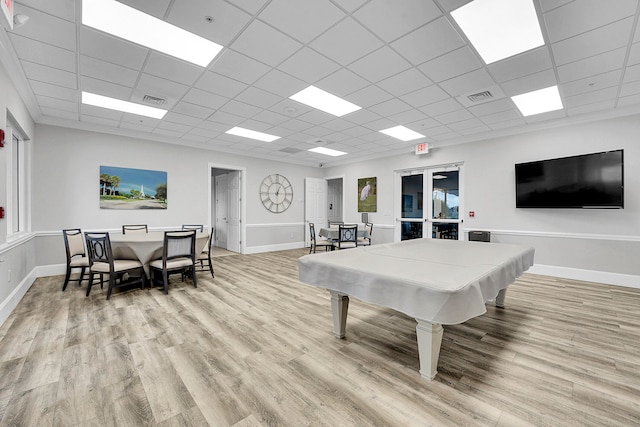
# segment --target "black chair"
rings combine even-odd
[[[366,246],[371,245],[371,237],[373,228],[373,224],[371,223],[365,223],[365,228],[366,234],[362,237],[358,237],[358,246],[362,246],[362,245]]]
[[[214,274],[214,270],[212,264],[211,253],[211,249],[213,240],[214,233],[212,229],[207,242],[207,246],[203,250],[199,252],[195,260],[200,263],[200,267],[195,271],[209,271],[214,279],[215,278]]]
[[[66,253],[66,273],[62,290],[65,291],[69,282],[77,281],[80,286],[86,272],[88,273],[90,263],[89,259],[86,255],[84,240],[82,234],[81,229],[77,228],[78,229],[66,229],[62,230]],[[79,278],[75,279],[71,279],[72,269],[81,269]]]
[[[141,232],[148,233],[148,228],[146,224],[142,224],[144,225],[123,225],[122,228],[122,233],[125,234],[128,232]]]
[[[90,268],[90,280],[87,286],[86,296],[88,297],[94,283],[94,275],[98,274],[100,277],[100,285],[103,289],[104,276],[108,275],[109,284],[107,294],[107,300],[109,299],[115,287],[128,286],[139,282],[144,290],[145,278],[145,274],[142,263],[137,260],[126,260],[114,259],[109,234],[107,233],[85,233],[87,248],[89,254]],[[124,280],[125,273],[128,273],[138,271],[138,276],[130,278],[132,280]]]
[[[165,231],[162,258],[151,262],[150,264],[151,284],[162,283],[164,289],[164,293],[168,295],[168,284],[170,275],[180,273],[184,279],[186,275],[191,278],[194,287],[197,287],[196,268],[195,270],[196,254],[195,248],[196,238],[196,230],[188,230],[186,231]]]
[[[183,231],[188,230],[195,230],[201,232],[205,231],[204,230],[204,226],[201,224],[184,224],[183,223],[182,228]]]
[[[334,243],[334,247],[341,249],[354,248],[358,246],[357,233],[357,223],[352,225],[339,225],[339,229],[338,240]]]
[[[317,239],[316,236],[314,223],[309,223],[310,231],[310,249],[309,253],[316,253],[317,246],[324,247],[326,251],[333,248],[333,242],[324,238]]]
[[[490,242],[490,237],[491,233],[488,231],[473,230],[468,232],[468,239],[469,241]]]

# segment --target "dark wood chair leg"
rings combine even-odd
[[[66,272],[65,278],[63,286],[62,291],[65,291],[69,281],[71,273],[71,269],[68,265]]]

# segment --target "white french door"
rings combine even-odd
[[[461,224],[462,220],[461,176],[462,170],[459,164],[439,167],[414,170],[400,173],[400,184],[399,217],[400,226],[396,240],[407,240],[419,238],[463,239]]]

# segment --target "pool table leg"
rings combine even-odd
[[[417,324],[416,328],[420,366],[420,375],[430,381],[434,378],[437,373],[437,366],[442,339],[443,333],[443,327],[439,324],[430,322],[416,318]]]
[[[506,297],[506,293],[507,289],[505,288],[500,290],[496,297],[495,301],[495,305],[500,308],[504,308],[505,299]]]
[[[334,331],[334,335],[338,338],[344,338],[345,336],[347,315],[348,311],[349,299],[348,295],[347,295],[332,291],[330,291],[332,308]]]

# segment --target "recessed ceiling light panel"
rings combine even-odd
[[[206,67],[220,51],[223,47],[211,41],[130,7],[113,0],[82,0],[82,23],[90,27],[195,64]]]
[[[305,89],[291,96],[290,99],[339,117],[358,110],[362,108],[314,86],[310,86]]]
[[[475,0],[451,12],[452,16],[485,62],[489,64],[543,45],[544,41],[533,2],[533,0]]]
[[[403,126],[394,127],[382,130],[380,132],[400,140],[405,141],[409,141],[425,137],[425,136]]]
[[[511,98],[523,115],[524,116],[529,116],[542,113],[558,110],[563,108],[563,106],[557,86],[554,86],[534,91],[515,96]]]
[[[120,111],[158,119],[162,119],[167,112],[167,110],[157,108],[134,103],[104,96],[82,91],[82,103],[89,105]]]
[[[274,141],[280,138],[279,136],[276,136],[239,127],[235,127],[225,132],[225,133],[261,141],[270,142]]]
[[[321,154],[332,156],[334,157],[343,155],[348,154],[348,153],[323,147],[317,147],[307,150],[309,151]]]

